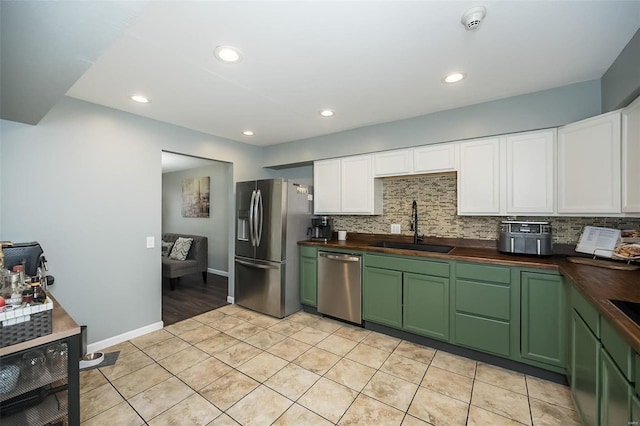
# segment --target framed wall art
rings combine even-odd
[[[202,218],[210,216],[210,176],[205,177],[189,178],[183,180],[182,189],[182,217],[198,217]]]

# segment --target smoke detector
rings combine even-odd
[[[478,6],[472,8],[468,10],[463,14],[461,18],[461,22],[465,27],[469,31],[475,31],[480,25],[486,14],[486,8],[482,6]]]

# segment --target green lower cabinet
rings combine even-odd
[[[510,323],[494,319],[479,317],[472,315],[457,312],[455,315],[455,343],[456,343],[486,352],[506,356],[510,356]]]
[[[404,273],[403,314],[403,328],[408,331],[425,336],[447,341],[449,337],[449,279],[410,273]]]
[[[600,406],[600,426],[607,426],[628,425],[630,417],[630,404],[631,388],[625,377],[616,366],[613,360],[605,350],[601,348],[601,383]]]
[[[300,298],[302,304],[317,307],[317,259],[309,257],[300,257]]]
[[[562,277],[557,275],[527,272],[521,272],[521,356],[524,358],[560,367],[566,367],[566,342],[567,336],[565,290]]]
[[[403,281],[402,272],[371,267],[365,267],[364,271],[362,296],[363,300],[363,319],[369,321],[383,325],[396,328],[402,328],[402,283]]]
[[[582,421],[585,426],[598,425],[599,413],[598,405],[599,400],[598,385],[600,362],[600,342],[575,310],[572,310],[571,325],[571,359],[569,364],[571,371],[571,392]]]
[[[631,405],[631,425],[640,425],[640,400],[637,396],[632,394],[630,403]]]

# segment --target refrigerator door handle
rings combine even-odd
[[[263,206],[261,190],[259,188],[257,191],[257,200],[258,208],[256,208],[256,231],[257,236],[256,238],[257,242],[256,245],[259,246],[261,242],[262,233],[263,227]],[[259,223],[257,220],[258,212],[259,214]]]
[[[250,238],[252,246],[256,247],[256,242],[254,228],[254,217],[256,193],[256,190],[253,190],[252,193],[250,204],[249,213],[249,226]]]
[[[261,269],[278,269],[278,266],[259,264],[236,259],[235,262],[240,264],[254,268]]]

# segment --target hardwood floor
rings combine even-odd
[[[208,274],[207,279],[207,284],[203,283],[202,274],[199,273],[181,277],[174,291],[170,291],[170,286],[169,279],[163,277],[162,288],[162,319],[165,326],[169,325],[222,306],[227,305],[228,285],[228,278],[218,275]]]

